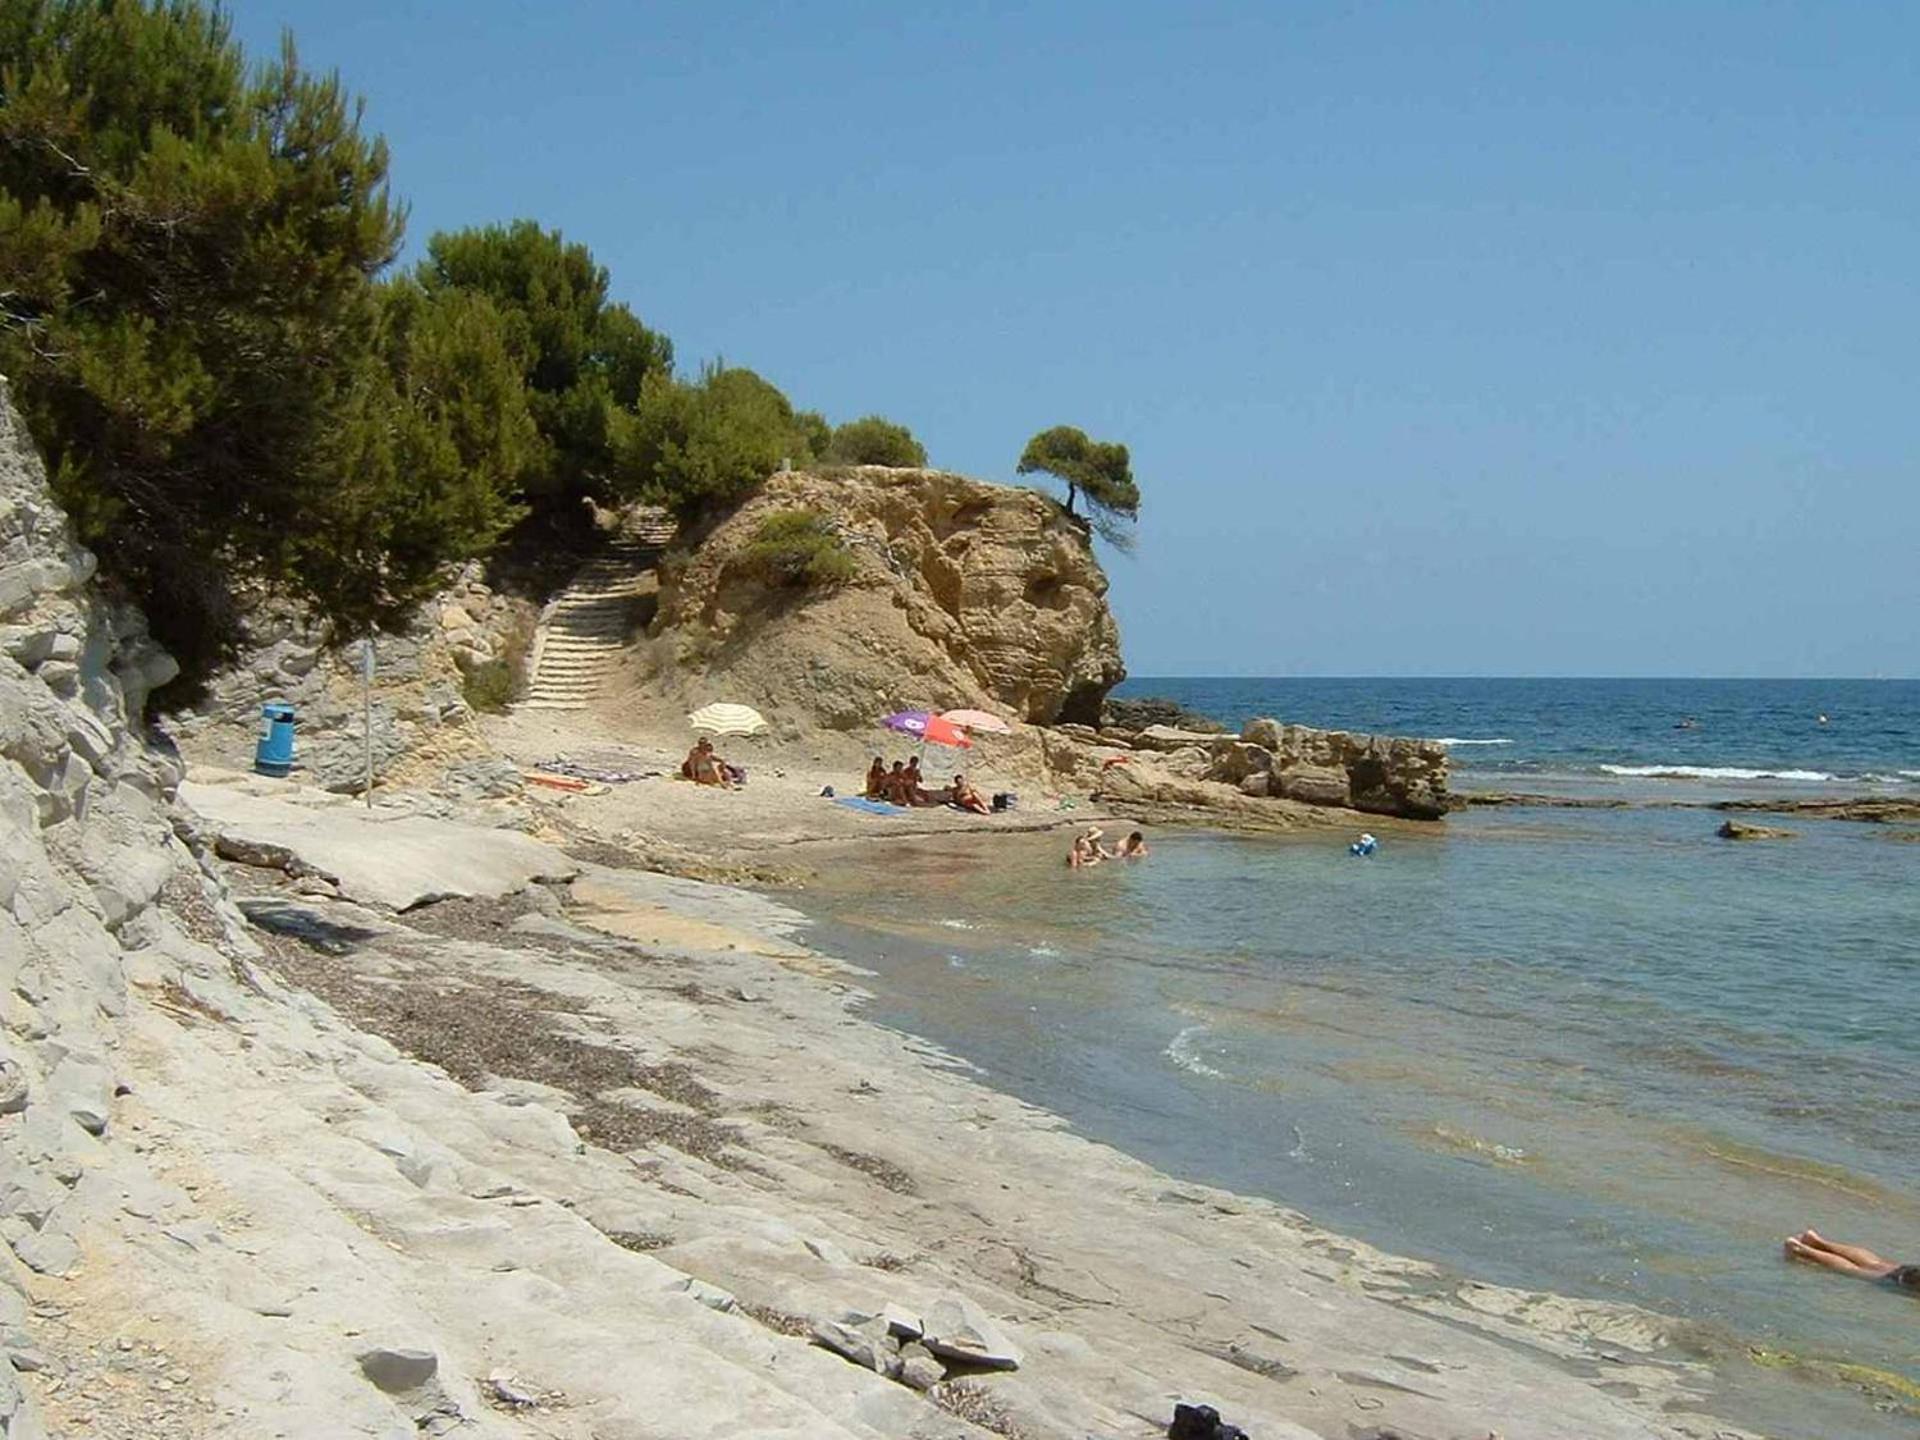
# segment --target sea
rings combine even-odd
[[[1903,680],[1265,679],[1145,678],[1120,693],[1166,696],[1233,726],[1257,714],[1322,727],[1441,738],[1452,750],[1454,789],[1630,801],[1622,807],[1469,808],[1353,858],[1343,831],[1274,838],[1155,830],[1148,861],[1068,872],[1057,835],[907,843],[833,867],[807,895],[821,945],[869,967],[872,1017],[936,1041],[996,1085],[1059,1113],[1080,1130],[1172,1173],[1292,1205],[1327,1227],[1475,1279],[1642,1307],[1668,1319],[1675,1352],[1708,1361],[1720,1379],[1714,1413],[1787,1440],[1920,1434],[1920,1297],[1783,1263],[1781,1239],[1807,1226],[1920,1264],[1920,826],[1743,814],[1793,831],[1787,840],[1727,843],[1707,802],[1875,794],[1920,798],[1920,682]]]

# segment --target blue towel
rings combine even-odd
[[[850,796],[837,798],[834,803],[848,808],[880,815],[903,815],[909,813],[906,808],[863,797]]]

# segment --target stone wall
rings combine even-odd
[[[130,986],[149,986],[212,1012],[221,1009],[249,973],[252,944],[173,817],[171,803],[183,767],[170,745],[131,726],[151,689],[173,677],[175,664],[149,642],[139,613],[106,603],[92,585],[94,558],[78,546],[46,486],[43,468],[0,380],[0,1342],[17,1331],[25,1315],[28,1272],[63,1276],[80,1262],[73,1234],[126,1077],[116,1022],[126,1013]],[[0,1436],[20,1440],[45,1434],[17,1380],[0,1343]]]

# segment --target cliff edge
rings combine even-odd
[[[757,705],[777,719],[844,731],[866,729],[880,715],[900,707],[981,707],[1030,724],[1097,723],[1103,698],[1124,676],[1117,625],[1106,603],[1108,584],[1085,531],[1044,495],[939,471],[851,467],[827,471],[778,473],[747,503],[711,530],[684,561],[663,566],[658,606],[639,654],[635,688],[672,692],[689,701],[720,698]],[[852,578],[831,588],[785,586],[759,572],[747,555],[769,516],[794,510],[819,515],[853,564]]]

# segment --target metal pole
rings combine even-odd
[[[369,635],[363,642],[363,720],[365,755],[364,760],[364,792],[366,809],[371,810],[373,803],[372,685],[375,669],[375,655],[373,638]]]

